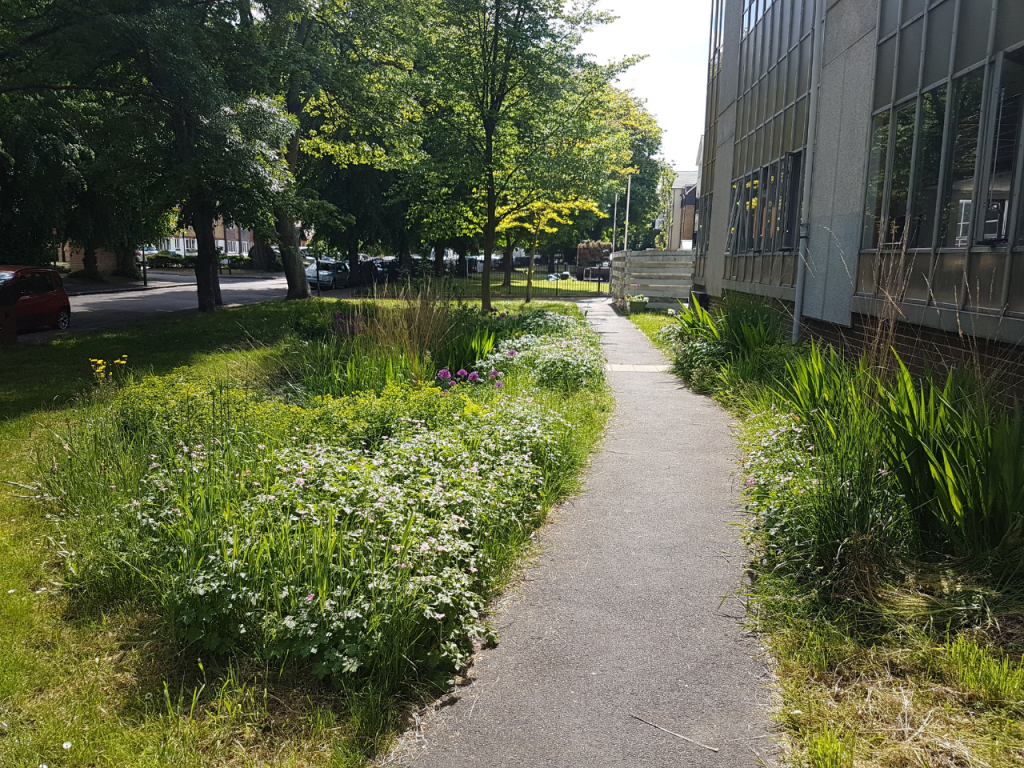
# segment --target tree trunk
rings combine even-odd
[[[443,241],[439,241],[434,244],[434,257],[433,264],[435,276],[443,276],[444,272],[444,256],[446,248],[446,243]]]
[[[134,247],[119,248],[116,252],[116,274],[135,280],[141,279],[141,273],[136,262],[135,251]]]
[[[355,240],[349,243],[348,256],[350,271],[350,285],[362,285],[364,281],[364,276],[360,268],[360,258],[358,244]]]
[[[95,246],[90,242],[83,243],[83,271],[87,277],[99,279],[98,263]]]
[[[457,277],[463,278],[468,276],[468,267],[466,249],[463,245],[459,245],[457,252],[457,260],[456,273]]]
[[[272,271],[276,265],[276,255],[270,246],[265,240],[259,239],[254,239],[254,244],[248,254],[253,263],[253,269],[259,271]]]
[[[408,236],[404,232],[401,237],[399,252],[399,265],[400,269],[407,277],[411,276],[412,266],[412,262],[411,253],[408,244]]]
[[[288,286],[286,299],[306,299],[311,297],[311,293],[300,251],[300,241],[294,220],[284,211],[278,211],[275,221],[275,225],[281,258]]]
[[[492,270],[491,257],[496,242],[497,214],[496,183],[493,162],[493,135],[496,127],[493,118],[484,118],[485,140],[484,163],[486,170],[487,182],[486,201],[487,209],[484,230],[484,258],[481,288],[481,311],[485,314],[490,313],[492,309],[491,298],[491,287],[490,283]]]
[[[214,233],[215,218],[213,205],[208,202],[201,202],[191,206],[190,223],[196,235],[197,255],[195,270],[197,282],[198,308],[200,312],[213,312],[218,305],[220,296],[218,275],[217,271],[218,255]]]
[[[517,241],[510,232],[506,232],[503,254],[502,268],[504,272],[503,283],[503,287],[507,288],[511,286],[511,280],[513,265],[513,256]]]

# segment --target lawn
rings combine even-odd
[[[5,351],[0,405],[0,458],[6,469],[0,505],[0,765],[58,766],[361,765],[387,747],[411,704],[446,690],[475,650],[496,640],[486,622],[486,605],[502,588],[550,506],[571,493],[610,408],[598,345],[572,305],[499,305],[504,315],[484,320],[475,311],[440,302],[351,302],[320,300],[244,307]]]
[[[669,323],[639,314],[632,319],[659,344],[671,348],[675,371],[692,390],[713,396],[740,418],[738,436],[744,459],[740,474],[748,515],[750,623],[774,654],[779,703],[773,714],[788,742],[788,763],[819,768],[883,766],[1019,766],[1024,764],[1024,576],[1020,568],[1024,551],[1024,411],[999,399],[999,391],[981,371],[961,370],[946,375],[913,376],[891,352],[854,363],[811,343],[795,347],[787,342],[787,319],[758,301],[731,295],[713,315],[695,308]]]

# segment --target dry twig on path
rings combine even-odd
[[[714,752],[718,752],[719,749],[701,743],[687,737],[664,728],[642,718],[634,714],[630,713],[630,716],[657,729],[696,745]]]

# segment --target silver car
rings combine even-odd
[[[307,279],[312,287],[316,287],[318,282],[321,289],[331,290],[349,286],[349,266],[347,261],[337,261],[333,259],[324,258],[319,261],[319,276],[317,272],[317,266],[315,262],[306,268]]]

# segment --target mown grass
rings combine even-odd
[[[955,371],[948,377],[910,375],[892,354],[858,365],[811,344],[791,348],[785,340],[785,318],[756,301],[734,296],[712,315],[695,311],[661,330],[637,325],[673,346],[676,371],[691,388],[714,397],[741,418],[738,434],[744,457],[741,479],[750,516],[747,530],[751,548],[750,620],[774,653],[780,704],[774,713],[788,741],[787,762],[806,766],[1015,766],[1024,764],[1024,670],[1024,585],[1020,563],[1024,500],[1020,480],[1024,465],[1019,412],[994,398],[986,378],[977,371]]]
[[[294,398],[286,384],[294,379],[294,362],[287,357],[300,335],[346,304],[326,300],[292,304],[276,303],[233,309],[212,316],[177,318],[40,346],[23,346],[4,354],[5,373],[1,391],[0,460],[6,471],[0,495],[0,766],[56,766],[361,765],[385,748],[401,724],[401,698],[365,687],[336,685],[313,674],[307,666],[249,653],[218,653],[183,644],[170,616],[143,591],[120,594],[116,600],[66,588],[69,553],[82,555],[89,539],[67,516],[33,498],[39,491],[29,485],[51,466],[44,447],[57,435],[109,417],[117,388],[95,386],[89,358],[113,359],[128,353],[132,379],[145,387],[176,371],[175,379],[230,381],[236,386]],[[558,410],[578,425],[565,446],[573,451],[563,473],[551,478],[543,501],[546,505],[572,491],[589,449],[598,438],[610,401],[600,390],[567,396],[551,392],[537,398],[536,408]],[[501,588],[529,536],[523,536],[491,574],[491,591]],[[498,308],[516,313],[522,306],[509,303]],[[404,696],[417,696],[415,685]]]

